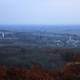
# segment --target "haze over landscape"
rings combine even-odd
[[[0,0],[0,80],[80,80],[80,8],[80,1],[78,0]]]

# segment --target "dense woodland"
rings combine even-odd
[[[21,47],[14,47],[8,46],[6,47],[0,47],[0,80],[80,80],[80,50],[78,49],[54,49],[50,48],[40,49],[35,48],[33,49]],[[55,67],[53,66],[54,64],[55,66]],[[30,62],[30,66],[29,64]],[[52,67],[51,65],[52,63]],[[42,57],[43,56],[45,57]]]

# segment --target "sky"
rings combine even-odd
[[[80,24],[80,0],[0,0],[0,24],[35,24],[50,25],[68,25],[73,24],[71,25]]]

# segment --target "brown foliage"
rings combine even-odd
[[[7,68],[4,66],[0,66],[0,80],[4,80],[7,74]]]
[[[63,69],[64,73],[64,76],[65,80],[80,80],[80,56],[79,55],[75,55],[77,56],[74,56],[72,62],[67,63],[64,67],[64,71]]]
[[[21,80],[19,79],[26,80],[61,80],[59,79],[61,74],[57,71],[51,71],[45,70],[35,65],[33,65],[31,69],[27,69],[19,68],[15,67],[17,68],[13,68],[7,69],[7,68],[3,66],[1,67],[0,65],[0,80],[5,80],[9,79],[14,80]]]
[[[79,55],[75,55],[73,58],[73,62],[74,61],[80,62],[80,54],[77,54]]]
[[[19,79],[26,80],[73,80],[73,78],[78,78],[80,77],[80,64],[67,63],[64,67],[64,69],[62,70],[46,70],[39,67],[35,65],[33,65],[31,69],[17,68],[18,67],[13,68],[9,68],[9,69],[3,66],[0,66],[0,80],[6,80],[10,79],[11,80],[21,80]],[[77,80],[79,79],[75,79]]]
[[[44,69],[40,66],[35,64],[33,65],[32,65],[31,69],[21,68],[16,67],[8,68],[5,66],[1,65],[0,68],[0,80],[80,80],[80,66],[79,55],[74,57],[73,58],[73,62],[69,62],[66,64],[65,64],[63,69],[61,70],[48,70]]]

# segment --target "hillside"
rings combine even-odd
[[[67,62],[62,69],[55,69],[47,70],[44,68],[43,68],[38,64],[34,64],[30,67],[32,68],[21,68],[17,66],[9,67],[4,66],[6,65],[0,65],[0,80],[80,80],[80,55],[76,55],[75,57],[71,59],[72,61]],[[78,56],[78,60],[77,58]]]

